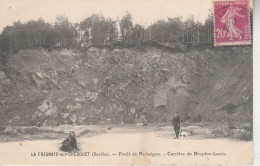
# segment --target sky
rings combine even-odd
[[[31,20],[36,20],[41,17],[47,22],[53,23],[55,20],[57,15],[61,14],[65,14],[69,19],[73,23],[78,23],[87,17],[95,13],[102,13],[105,17],[109,17],[116,20],[122,18],[126,11],[132,14],[133,19],[133,23],[138,23],[146,27],[150,25],[160,19],[165,19],[165,20],[169,17],[175,17],[182,16],[183,20],[184,20],[193,15],[196,21],[204,22],[208,15],[209,11],[212,7],[211,0],[0,0],[0,33],[6,25],[10,25],[14,22],[20,20],[21,22],[25,22]]]

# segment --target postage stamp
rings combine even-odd
[[[250,20],[249,1],[247,0],[231,0],[229,1],[214,1],[213,4],[214,29],[214,44],[215,46],[236,45],[246,45],[251,44],[251,37]]]

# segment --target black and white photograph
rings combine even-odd
[[[21,164],[25,165],[38,164],[49,164],[130,165],[168,164],[185,165],[253,165],[253,12],[253,0],[95,0],[0,0],[0,164]]]

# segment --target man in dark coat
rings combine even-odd
[[[60,149],[62,151],[66,152],[70,152],[74,150],[77,150],[77,143],[75,135],[76,134],[72,131],[70,131],[70,133],[68,137],[63,141],[61,146]]]
[[[178,113],[179,112],[176,112],[173,118],[172,125],[173,123],[175,133],[176,135],[175,139],[179,139],[180,125],[180,117]]]

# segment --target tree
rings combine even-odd
[[[189,18],[184,22],[185,26],[185,32],[186,30],[185,34],[185,38],[187,38],[183,41],[189,42],[193,42],[195,29],[195,23],[194,16],[192,16]]]
[[[121,34],[123,42],[128,42],[126,43],[132,42],[132,36],[133,28],[132,17],[130,13],[128,12],[127,11],[125,15],[120,21],[120,26]]]
[[[163,20],[160,20],[150,26],[149,29],[150,27],[149,33],[150,31],[151,39],[160,43],[163,43],[167,40],[165,40],[167,36],[167,22]]]
[[[202,41],[209,42],[207,43],[212,43],[213,41],[213,33],[212,35],[213,23],[212,16],[209,14],[203,26],[202,35]]]
[[[59,46],[72,46],[74,44],[76,36],[77,36],[77,32],[75,28],[73,26],[71,22],[69,21],[67,16],[63,15],[59,15],[56,17],[56,21],[54,26],[55,36],[55,43]]]
[[[133,29],[133,35],[132,39],[133,37],[133,42],[136,43],[143,42],[144,41],[145,29],[144,27],[138,24],[136,24]]]
[[[181,17],[177,17],[175,18],[168,18],[168,23],[166,33],[168,34],[167,37],[167,42],[172,42],[181,41],[182,37],[182,33],[183,33],[185,26],[184,28],[184,24],[181,20]]]
[[[4,53],[13,52],[14,47],[13,44],[12,39],[12,35],[13,27],[11,26],[6,26],[3,30],[1,36],[1,52],[6,52]]]
[[[147,30],[151,39],[160,43],[171,43],[179,41],[183,40],[182,39],[182,35],[185,27],[183,22],[181,21],[181,17],[177,17],[175,18],[168,18],[168,20],[167,21],[163,20],[159,20],[147,28]]]
[[[116,41],[117,39],[117,33],[116,22],[109,18],[108,19],[104,18],[104,16],[100,14],[93,14],[93,15],[83,20],[80,24],[80,28],[85,31],[84,35],[85,35],[86,40],[93,44],[103,44],[112,43]]]
[[[48,37],[54,35],[49,35],[51,29],[52,29],[50,24],[44,22],[44,20],[40,18],[36,21],[32,20],[27,22],[28,23],[21,23],[20,21],[14,22],[12,26],[9,26],[5,27],[2,33],[1,38],[1,51],[10,53],[18,51],[20,49],[32,48],[39,47],[43,47],[47,45],[48,45]]]

